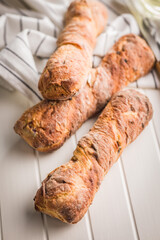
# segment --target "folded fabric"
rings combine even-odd
[[[0,85],[1,85],[9,90],[17,89],[34,103],[38,102],[42,97],[38,89],[38,81],[42,71],[49,57],[56,48],[56,43],[57,37],[63,26],[63,15],[71,1],[66,1],[64,0],[51,2],[42,0],[37,1],[35,0],[28,0],[26,1],[21,1],[21,5],[8,5],[0,4],[0,50]],[[93,67],[97,66],[100,60],[116,41],[122,36],[130,33],[139,34],[139,29],[135,19],[131,14],[123,14],[116,18],[112,23],[107,25],[104,32],[99,36],[97,42],[93,57]]]

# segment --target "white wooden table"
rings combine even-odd
[[[78,224],[72,225],[65,224],[57,220],[39,213],[34,210],[34,205],[33,198],[42,181],[50,171],[64,163],[70,159],[78,141],[91,127],[96,119],[91,119],[84,124],[59,150],[49,154],[40,154],[29,147],[19,136],[14,133],[13,127],[15,122],[20,116],[29,106],[29,102],[19,92],[10,93],[0,87],[0,240],[63,240],[132,240],[160,240],[160,132],[160,83],[154,71],[130,86],[135,87],[142,88],[144,93],[149,97],[153,105],[154,115],[152,120],[149,125],[137,139],[124,152],[118,162],[114,165],[105,178],[89,210],[85,216]],[[109,11],[110,21],[116,17],[116,13]]]
[[[1,135],[0,150],[0,175],[1,225],[1,240],[44,240],[48,239],[53,240],[69,239],[104,240],[129,240],[133,239],[156,240],[160,240],[160,152],[159,148],[160,140],[160,91],[157,89],[143,89],[143,92],[148,95],[153,105],[154,113],[153,119],[149,125],[137,139],[124,152],[118,162],[114,165],[105,178],[95,198],[93,203],[85,217],[77,225],[68,225],[44,215],[36,212],[33,206],[33,198],[41,182],[51,170],[64,163],[70,159],[75,148],[78,139],[90,129],[95,119],[91,119],[84,124],[59,150],[49,154],[40,154],[31,149],[19,136],[14,133],[13,128],[14,123],[24,110],[28,108],[30,102],[17,92],[10,93],[0,87],[0,131]]]

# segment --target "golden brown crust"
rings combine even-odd
[[[66,223],[77,223],[85,214],[93,200],[95,194],[104,176],[118,159],[120,155],[126,146],[136,139],[136,138],[146,126],[152,117],[152,106],[147,97],[140,93],[134,90],[125,90],[114,95],[88,134],[87,134],[80,140],[72,158],[68,163],[59,167],[50,173],[42,183],[41,187],[37,192],[35,199],[35,206],[37,210],[57,218]]]
[[[115,92],[119,90],[131,82],[142,76],[150,71],[154,63],[154,55],[144,40],[137,36],[132,34],[129,34],[119,39],[119,40],[104,58],[98,68],[92,70],[90,80],[77,96],[74,96],[71,100],[61,101],[51,101],[45,100],[34,106],[25,112],[15,125],[14,129],[20,136],[34,148],[35,148],[39,151],[45,152],[54,150],[61,146],[67,138],[77,130],[82,124],[85,121],[103,108],[107,102]]]
[[[39,81],[39,88],[44,98],[52,100],[61,100],[68,99],[75,95],[86,83],[88,76],[92,66],[92,52],[95,45],[97,35],[103,30],[106,24],[107,18],[107,14],[106,9],[104,5],[97,1],[81,0],[72,2],[66,14],[65,21],[65,28],[61,33],[59,37],[57,42],[58,48],[53,54],[48,61]]]
[[[16,123],[14,128],[16,132],[28,142],[31,146],[39,151],[46,152],[55,149],[59,148],[69,136],[79,128],[82,123],[91,116],[95,110],[96,106],[96,101],[93,96],[92,92],[91,92],[87,86],[82,93],[70,100],[62,101],[52,101],[44,100],[38,104],[34,106],[25,112],[20,119]],[[94,106],[91,105],[94,104]]]

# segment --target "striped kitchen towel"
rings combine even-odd
[[[55,51],[57,37],[63,26],[63,15],[71,1],[61,0],[48,1],[46,0],[18,0],[14,1],[10,0],[0,0],[0,79],[0,85],[10,90],[16,89],[22,93],[34,103],[38,102],[42,97],[38,89],[38,80],[49,57]],[[114,21],[108,23],[103,33],[98,37],[97,44],[94,50],[93,61],[93,66],[96,67],[101,59],[119,37],[126,34],[131,33],[139,34],[139,29],[134,17],[130,14],[123,14],[115,18]],[[109,10],[114,12],[110,6],[108,6]]]

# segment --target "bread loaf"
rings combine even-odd
[[[45,152],[54,150],[61,146],[67,138],[77,130],[82,124],[86,120],[102,109],[114,93],[121,89],[129,83],[148,73],[151,69],[155,61],[153,53],[144,40],[137,36],[132,34],[130,34],[120,38],[110,51],[106,55],[103,59],[98,68],[91,70],[90,79],[80,93],[69,100],[63,101],[51,101],[45,100],[34,106],[25,112],[22,116],[16,123],[14,129],[28,144],[39,151]]]
[[[93,200],[94,196],[97,191],[104,176],[118,159],[125,147],[136,139],[136,138],[147,125],[152,116],[152,106],[147,97],[140,93],[134,90],[126,90],[116,93],[103,111],[92,128],[78,143],[78,145],[70,161],[51,172],[43,182],[41,187],[37,192],[35,199],[35,206],[36,210],[40,211],[67,223],[77,223],[85,214]]]
[[[39,81],[39,89],[42,94],[44,98],[52,100],[61,100],[68,99],[75,95],[86,83],[92,66],[92,52],[96,42],[96,38],[103,30],[106,24],[107,20],[107,14],[106,7],[101,3],[97,1],[89,0],[78,0],[73,2],[72,2],[66,14],[65,19],[65,26],[58,39],[57,44],[57,50],[53,54],[48,61]]]

